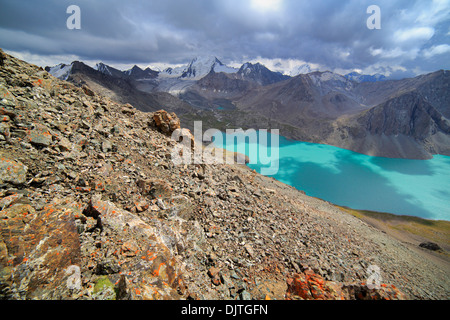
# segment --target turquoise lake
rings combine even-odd
[[[320,198],[338,205],[345,206],[355,209],[378,211],[402,215],[416,216],[434,220],[450,220],[450,157],[437,155],[432,160],[414,160],[373,157],[361,154],[331,146],[301,142],[289,140],[281,136],[274,136],[279,138],[279,167],[278,172],[270,176],[280,181],[301,190],[305,191],[307,195]],[[260,163],[258,154],[266,154],[271,157],[271,136],[268,132],[267,136],[268,143],[260,143],[259,134],[257,144],[248,141],[226,145],[227,137],[230,144],[231,139],[224,133],[223,147],[228,150],[244,153],[253,161],[248,166],[260,173],[265,166]]]

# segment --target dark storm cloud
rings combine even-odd
[[[171,63],[183,63],[195,56],[205,54],[215,54],[226,62],[249,60],[259,57],[269,59],[298,59],[322,65],[329,68],[379,70],[401,71],[416,69],[430,71],[442,68],[449,69],[450,41],[450,0],[420,1],[403,0],[397,1],[358,1],[354,0],[334,1],[265,0],[273,3],[264,10],[264,0],[202,0],[100,1],[32,1],[2,0],[0,15],[0,46],[11,51],[26,51],[39,55],[72,55],[84,60],[111,61],[119,64],[164,62]],[[81,7],[82,30],[67,30],[66,25],[66,9],[71,3]],[[379,5],[382,13],[382,30],[370,30],[366,27],[367,7],[373,4]]]

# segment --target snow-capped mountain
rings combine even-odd
[[[94,68],[94,69],[104,74],[115,77],[121,78],[124,76],[123,72],[119,70],[100,62],[99,64],[98,62]]]
[[[355,83],[343,76],[329,71],[323,72],[315,72],[305,75],[300,75],[297,77],[302,77],[302,76],[310,78],[312,83],[318,91],[323,96],[328,94],[331,92],[339,92],[346,95],[350,91],[354,88]]]
[[[149,80],[158,77],[159,72],[153,70],[149,68],[147,68],[143,70],[139,67],[135,65],[133,68],[123,72],[124,75],[135,80]]]
[[[363,75],[357,72],[353,72],[346,75],[344,76],[348,79],[355,81],[359,83],[366,82],[373,82],[384,81],[388,79],[383,75],[381,74],[369,75]]]
[[[182,76],[187,67],[178,67],[174,68],[170,67],[163,70],[163,71],[159,73],[159,77],[162,78],[178,78]]]
[[[158,72],[151,69],[147,68],[143,70],[135,64],[131,69],[124,71],[119,70],[107,65],[103,63],[99,63],[93,68],[96,70],[104,74],[118,78],[125,78],[123,79],[130,78],[136,80],[144,80],[153,79],[158,76]]]
[[[315,84],[331,81],[338,82],[344,82],[346,83],[347,81],[346,77],[340,75],[329,71],[325,71],[327,72],[315,72],[311,74],[310,73],[310,78],[313,79],[313,80]]]
[[[62,63],[58,65],[53,67],[46,67],[46,71],[53,75],[53,76],[62,80],[67,80],[70,75],[72,70],[73,64],[67,65],[66,65]]]
[[[243,80],[249,80],[257,83],[264,86],[285,80],[289,79],[289,76],[284,75],[279,72],[273,72],[263,65],[259,63],[254,64],[250,63],[246,63],[238,70],[237,75]]]
[[[317,68],[313,68],[308,64],[303,64],[296,67],[287,74],[292,77],[293,77],[297,76],[301,74],[308,74],[319,70]]]
[[[223,72],[228,73],[234,73],[238,71],[233,68],[229,67],[225,65],[219,60],[213,56],[208,56],[206,57],[198,57],[193,59],[186,69],[182,72],[181,78],[186,78],[194,80],[198,80],[202,78],[208,74],[212,71],[219,73]]]
[[[158,74],[160,79],[169,78],[179,78],[183,80],[199,80],[206,76],[212,71],[219,73],[223,72],[228,73],[235,73],[239,70],[228,66],[227,66],[220,61],[217,57],[213,56],[207,56],[203,57],[197,57],[193,59],[190,63],[184,66],[172,68],[172,67],[167,68]]]

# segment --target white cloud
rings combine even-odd
[[[375,57],[376,56],[381,57],[379,58],[389,59],[402,58],[406,60],[412,60],[416,58],[417,57],[420,50],[417,48],[412,48],[408,50],[403,50],[402,48],[398,47],[395,48],[390,50],[386,50],[382,48],[378,48],[374,49],[372,46],[369,50],[370,54]]]
[[[7,53],[19,59],[38,66],[43,67],[50,66],[54,66],[61,63],[68,64],[72,63],[73,61],[80,60],[79,56],[73,55],[44,55],[32,54],[28,52],[22,51],[22,52],[7,50],[3,50]]]
[[[371,48],[369,49],[372,56],[379,56],[382,58],[395,58],[405,55],[403,54],[407,53],[400,48],[398,47],[395,48],[390,50],[386,50],[381,48],[375,49]]]
[[[430,58],[436,55],[438,55],[446,53],[450,53],[450,45],[445,44],[441,44],[441,45],[434,46],[428,49],[423,50],[423,56],[427,58]]]
[[[272,11],[276,11],[280,9],[282,2],[282,0],[251,0],[251,7],[256,10],[263,12]]]
[[[435,25],[440,22],[448,20],[450,13],[450,0],[434,0],[430,3],[429,1],[420,1],[422,6],[419,14],[415,21],[415,22],[424,24],[425,25]]]
[[[271,59],[259,57],[247,61],[236,61],[229,64],[231,67],[240,68],[244,62],[256,63],[260,63],[265,66],[269,69],[276,72],[280,72],[284,74],[289,75],[293,73],[295,74],[296,70],[300,67],[308,64],[311,70],[325,71],[330,69],[320,64],[314,63],[310,63],[303,60],[297,59],[283,59],[279,58],[275,59]]]
[[[393,73],[396,72],[406,72],[407,70],[406,68],[400,65],[388,65],[381,63],[377,63],[363,69],[360,73],[365,74],[372,74],[370,75],[377,74],[383,74],[388,77]]]
[[[449,64],[447,49],[440,44],[448,43],[449,32],[450,0],[403,0],[399,1],[377,0],[382,12],[382,30],[370,31],[365,27],[367,6],[356,0],[291,1],[283,0],[200,0],[196,1],[172,0],[135,1],[130,4],[117,0],[105,2],[85,2],[82,6],[82,29],[79,33],[65,29],[65,10],[61,10],[61,18],[54,20],[59,14],[53,14],[51,20],[45,13],[54,12],[53,1],[46,5],[30,0],[10,1],[7,7],[0,11],[0,44],[3,48],[21,52],[27,51],[58,63],[67,61],[68,54],[84,60],[98,60],[113,65],[158,65],[160,69],[171,64],[184,64],[197,55],[210,54],[215,55],[225,63],[236,62],[239,68],[244,62],[260,62],[272,69],[288,73],[307,62],[313,69],[328,70],[340,69],[345,70],[364,69],[377,62],[393,65],[402,65],[411,70],[419,64],[425,70],[449,69]],[[63,57],[56,62],[57,54]],[[31,56],[34,62],[40,59]],[[50,64],[51,61],[38,64]],[[262,61],[259,57],[268,58]]]
[[[394,33],[393,38],[397,41],[403,42],[412,41],[426,41],[432,38],[435,32],[434,28],[428,27],[418,27],[416,28],[415,28],[400,30]]]

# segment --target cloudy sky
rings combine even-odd
[[[143,67],[185,64],[198,55],[216,55],[222,62],[236,66],[248,61],[260,61],[273,69],[288,69],[305,62],[317,67],[338,72],[357,70],[371,74],[378,72],[397,77],[413,75],[444,69],[450,69],[450,0],[312,0],[95,0],[0,0],[0,47],[27,61],[43,66],[80,60],[93,64],[102,61],[125,70],[135,64]],[[81,7],[81,30],[70,30],[65,26],[70,14],[66,13],[67,7],[72,4]],[[378,5],[381,10],[381,30],[371,30],[367,28],[367,8],[371,5]]]

